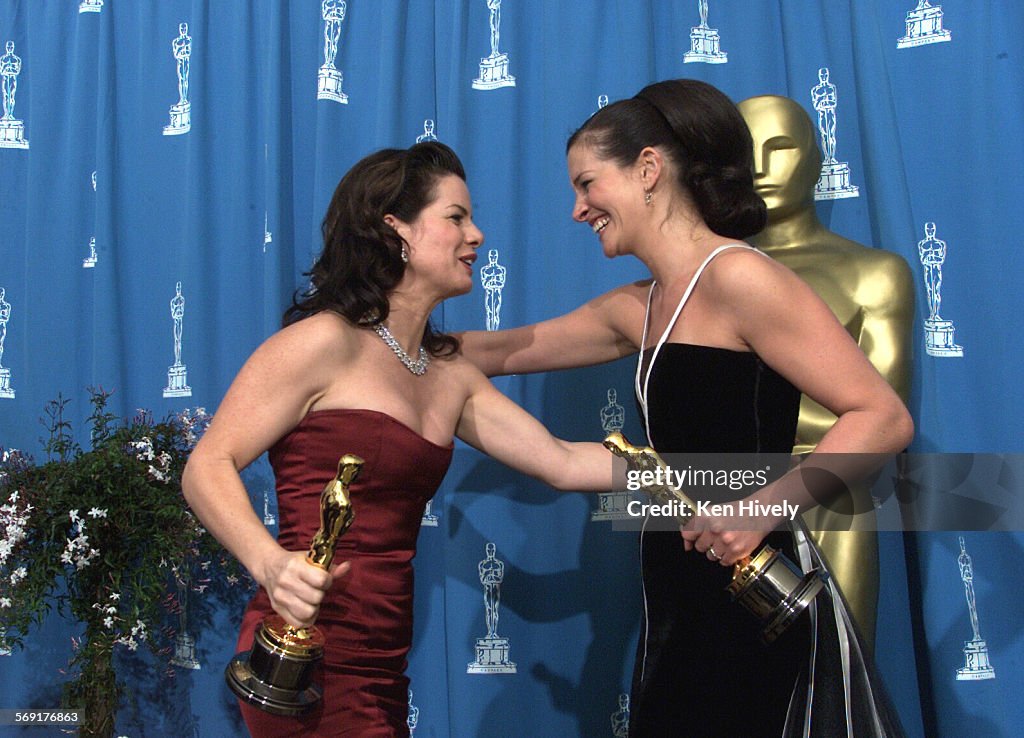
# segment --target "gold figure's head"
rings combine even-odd
[[[363,460],[359,457],[353,454],[346,454],[341,457],[339,461],[337,478],[346,486],[350,485],[355,482],[362,468]]]
[[[780,220],[799,210],[813,208],[814,187],[819,178],[821,169],[821,155],[818,149],[815,128],[807,112],[791,98],[773,95],[765,95],[746,99],[737,105],[751,132],[754,148],[754,189],[767,205],[769,223]]]
[[[641,447],[631,444],[622,433],[617,431],[606,436],[603,445],[616,456],[623,458],[631,469],[641,471],[667,467],[666,463],[654,449],[648,446]]]
[[[605,437],[603,444],[612,454],[625,460],[629,471],[655,475],[641,482],[645,491],[657,502],[666,502],[674,499],[682,504],[685,509],[695,510],[696,506],[690,498],[670,481],[668,474],[669,467],[659,454],[650,446],[636,446],[630,443],[621,432],[614,432]],[[687,515],[682,515],[679,522],[685,522]]]
[[[624,455],[626,448],[631,446],[624,436],[621,432],[613,432],[607,436],[602,444],[613,453],[620,456]]]

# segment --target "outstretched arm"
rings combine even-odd
[[[456,432],[462,440],[514,469],[538,479],[559,490],[600,491],[611,490],[613,485],[613,463],[624,468],[599,442],[569,442],[553,437],[544,425],[500,392],[474,368],[466,366],[469,391]]]
[[[462,354],[488,376],[529,373],[588,366],[612,361],[638,351],[648,284],[630,284],[599,296],[568,314],[532,325],[497,331],[471,331],[461,334]]]

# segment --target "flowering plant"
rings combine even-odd
[[[64,685],[63,706],[84,710],[83,735],[111,735],[122,688],[114,669],[114,651],[134,652],[143,643],[168,665],[171,645],[184,627],[183,600],[189,590],[200,592],[216,583],[231,586],[247,575],[191,514],[181,492],[180,479],[187,457],[210,420],[202,409],[186,411],[158,422],[144,410],[122,422],[106,409],[109,393],[99,390],[91,392],[91,450],[83,450],[72,438],[70,424],[62,417],[67,400],[60,398],[47,406],[47,462],[38,464],[16,450],[0,451],[0,647],[20,646],[29,632],[56,604],[58,611],[85,625],[82,638],[72,638],[71,680]]]

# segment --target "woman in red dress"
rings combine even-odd
[[[311,287],[285,312],[284,327],[260,346],[242,367],[188,463],[183,477],[184,494],[204,525],[243,563],[261,587],[244,618],[237,649],[248,650],[259,621],[274,611],[296,628],[316,624],[327,636],[321,681],[325,694],[314,712],[301,718],[276,717],[242,704],[243,715],[253,736],[407,736],[407,679],[404,674],[412,633],[412,561],[421,514],[447,470],[455,436],[512,467],[560,489],[610,489],[610,455],[599,443],[567,443],[551,436],[541,424],[495,389],[478,369],[458,355],[456,339],[432,330],[428,315],[447,297],[467,293],[473,285],[473,263],[484,236],[472,220],[472,207],[461,162],[447,146],[429,141],[404,150],[386,149],[362,159],[340,181],[323,224],[324,250],[311,272]],[[306,564],[304,554],[319,524],[319,496],[344,453],[354,453],[366,461],[350,492],[356,520],[340,541],[329,572]],[[276,476],[280,523],[278,541],[269,534],[252,507],[238,472],[267,450]]]

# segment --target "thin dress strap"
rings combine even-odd
[[[653,281],[649,292],[645,316],[643,334],[637,364],[635,379],[635,391],[643,414],[648,443],[653,443],[650,432],[647,396],[649,380],[657,357],[703,272],[713,259],[725,250],[733,248],[743,248],[756,251],[753,247],[738,243],[719,246],[708,255],[697,269],[690,281],[663,333],[654,347],[654,351],[648,364],[646,373],[642,372],[644,352],[648,334],[650,310],[654,289],[658,282]],[[641,385],[641,377],[643,373],[643,381]]]

